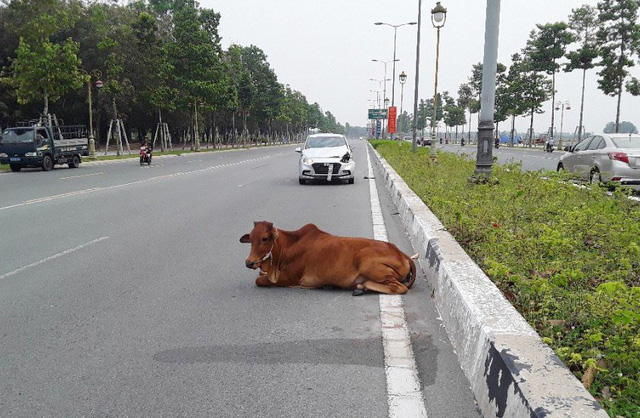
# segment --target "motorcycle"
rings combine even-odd
[[[544,151],[549,153],[553,152],[554,145],[554,141],[552,140],[548,140],[545,145],[545,147]]]
[[[496,138],[494,141],[494,146],[496,149],[499,148],[500,144],[499,140]]]
[[[460,142],[460,145],[463,146],[465,145],[465,142],[463,137]]]
[[[146,163],[149,165],[151,164],[152,156],[152,151],[150,147],[141,147],[140,150],[140,165],[144,165],[142,164]]]

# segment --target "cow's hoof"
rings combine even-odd
[[[360,296],[364,294],[365,292],[365,290],[363,289],[354,289],[352,293],[352,296]]]

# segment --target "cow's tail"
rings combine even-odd
[[[403,282],[409,289],[411,288],[416,278],[416,268],[415,263],[413,259],[409,257],[406,258],[408,259],[410,266],[410,270]]]

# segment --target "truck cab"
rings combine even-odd
[[[70,168],[77,168],[81,162],[81,155],[88,155],[88,139],[86,135],[86,128],[79,126],[73,127],[32,125],[30,126],[8,128],[4,130],[0,139],[0,164],[9,164],[11,171],[18,172],[24,167],[40,167],[45,171],[51,170],[55,164],[68,164]]]

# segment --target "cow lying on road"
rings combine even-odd
[[[413,285],[416,275],[416,268],[413,260],[391,243],[363,238],[338,237],[319,230],[314,224],[308,224],[296,231],[287,231],[278,229],[269,222],[254,222],[254,229],[240,238],[240,243],[251,243],[251,252],[245,263],[248,268],[255,269],[260,268],[261,272],[256,281],[256,286],[271,286],[317,288],[327,286],[335,286],[348,289],[354,289],[353,296],[361,295],[365,289],[387,294],[404,294]]]

